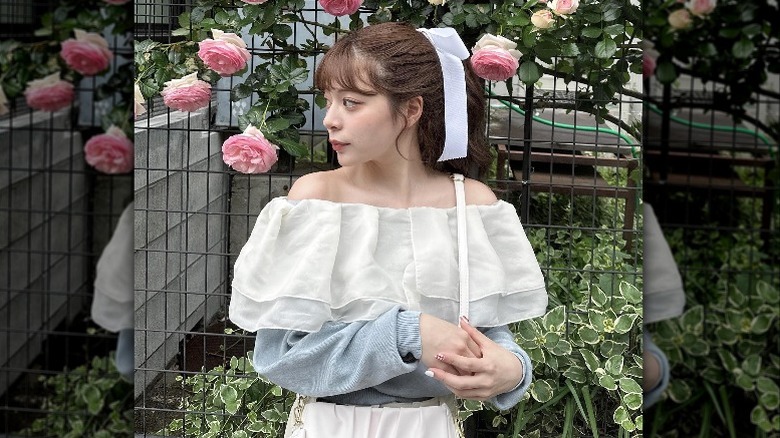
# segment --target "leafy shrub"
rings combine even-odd
[[[46,436],[66,438],[109,438],[132,435],[133,409],[133,386],[122,378],[115,368],[113,354],[105,357],[94,357],[90,363],[56,375],[41,378],[47,395],[39,408],[50,412],[47,416],[35,420],[31,426],[19,432],[20,436]]]

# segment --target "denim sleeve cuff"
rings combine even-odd
[[[399,311],[397,318],[396,330],[398,349],[400,356],[404,357],[410,354],[418,360],[422,357],[421,348],[420,329],[419,325],[420,311]]]
[[[510,409],[520,401],[530,386],[532,379],[532,368],[531,361],[527,354],[524,350],[512,351],[521,362],[523,367],[523,377],[516,387],[507,392],[496,396],[489,400],[496,408],[503,411]]]

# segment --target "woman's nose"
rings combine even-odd
[[[340,123],[338,122],[338,118],[336,112],[333,108],[327,109],[323,120],[323,124],[325,128],[329,131],[337,129],[340,127]]]

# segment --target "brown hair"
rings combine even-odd
[[[341,88],[363,92],[379,93],[388,97],[395,112],[400,116],[402,103],[417,96],[421,96],[423,100],[423,111],[418,123],[417,133],[423,162],[429,167],[446,172],[456,172],[475,177],[483,176],[491,159],[485,136],[485,98],[482,80],[475,75],[468,61],[464,61],[467,89],[468,137],[468,156],[464,158],[437,162],[443,150],[445,136],[443,78],[440,63],[435,49],[426,36],[407,23],[391,22],[371,25],[350,33],[336,42],[326,54],[317,67],[314,79],[316,88],[324,90],[337,86]],[[366,85],[370,85],[374,90],[365,90]]]

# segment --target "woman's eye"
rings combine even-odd
[[[358,105],[360,103],[359,102],[349,99],[343,99],[342,103],[345,108],[352,108]]]

